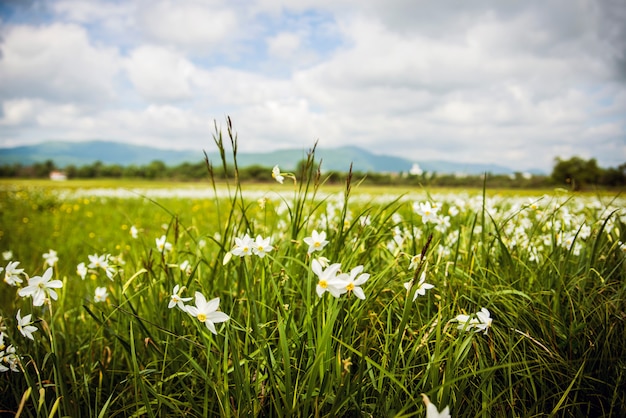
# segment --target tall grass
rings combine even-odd
[[[341,194],[324,194],[323,169],[312,147],[300,172],[290,173],[258,202],[238,180],[228,184],[211,177],[208,186],[216,193],[214,200],[79,198],[44,189],[7,188],[2,191],[0,250],[10,250],[29,276],[41,275],[45,269],[41,255],[52,247],[60,254],[53,275],[64,283],[58,298],[36,308],[5,282],[0,288],[0,313],[4,329],[3,365],[9,366],[8,346],[15,347],[17,370],[0,373],[0,411],[25,416],[280,416],[425,416],[420,394],[425,392],[440,409],[448,404],[454,417],[626,416],[625,384],[626,302],[623,200],[582,199],[557,193],[533,199],[495,198],[483,195],[430,196],[419,202],[400,195],[380,201],[358,193],[358,182],[350,176]],[[365,301],[348,291],[337,298],[328,293],[316,295],[317,277],[311,268],[312,260],[323,256],[347,273],[359,265],[370,277],[363,285]],[[186,298],[199,291],[208,299],[220,297],[219,309],[231,318],[217,325],[217,335],[185,310],[167,307],[176,284]],[[264,257],[232,255],[235,237],[271,237],[274,249]],[[82,281],[75,268],[91,254],[107,254],[116,274],[110,280],[102,269],[93,268]],[[237,138],[229,119],[225,138],[217,127],[213,139],[223,166],[230,151],[236,162]],[[487,307],[493,321],[483,332],[456,320],[463,313],[472,316]],[[16,310],[36,317],[34,341],[23,337],[16,328]],[[329,243],[321,251],[309,253],[304,238],[323,231]],[[436,286],[413,299],[423,273],[426,282]],[[154,241],[164,234],[173,250],[159,252]],[[95,287],[107,287],[107,301],[94,301]],[[429,202],[435,217],[425,217],[418,204]],[[129,234],[131,225],[139,229],[138,239]],[[206,156],[209,175],[214,163]]]

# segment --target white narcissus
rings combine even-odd
[[[31,277],[28,281],[28,285],[18,291],[18,295],[22,297],[32,296],[33,300],[33,306],[42,306],[47,295],[49,295],[52,300],[57,300],[58,296],[54,289],[61,288],[64,284],[59,280],[50,280],[53,273],[52,267],[50,267],[44,272],[43,276],[37,276]]]
[[[220,300],[219,298],[215,298],[209,301],[199,292],[195,292],[195,300],[196,306],[186,306],[187,311],[191,316],[196,317],[199,321],[203,322],[206,326],[213,334],[217,334],[215,323],[219,323],[227,321],[231,318],[223,312],[217,311]]]

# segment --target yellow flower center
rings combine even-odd
[[[204,322],[208,319],[207,318],[206,314],[202,313],[199,313],[197,316],[198,320],[202,322]]]
[[[262,246],[257,246],[257,249],[261,252],[265,251],[264,250],[264,247]]]
[[[319,286],[325,289],[328,287],[327,281],[325,280],[320,280],[318,284],[319,284]]]
[[[321,243],[319,242],[315,242],[314,244],[314,248],[315,246],[316,248],[321,246]]]
[[[351,282],[346,285],[346,289],[349,291],[352,291],[355,287],[354,283]]]

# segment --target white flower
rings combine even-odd
[[[88,272],[88,270],[84,262],[81,262],[81,263],[77,265],[76,273],[84,280]]]
[[[106,287],[97,287],[95,290],[94,298],[94,302],[105,302],[108,297],[108,293]]]
[[[6,267],[4,281],[8,284],[12,286],[16,286],[17,284],[21,284],[23,281],[19,276],[23,274],[24,270],[16,268],[20,264],[19,260],[14,262],[9,262]]]
[[[204,323],[213,334],[217,334],[215,323],[225,322],[231,318],[226,314],[217,310],[219,306],[220,298],[215,298],[207,302],[205,297],[199,292],[195,292],[195,300],[196,306],[186,306],[187,311],[191,316],[195,317],[200,321]]]
[[[474,333],[475,332],[483,331],[485,335],[492,324],[492,319],[490,316],[490,311],[483,307],[474,317],[467,315],[462,314],[452,319],[458,323],[457,329],[469,331],[473,329]]]
[[[48,253],[43,254],[44,262],[44,266],[47,265],[51,267],[55,267],[54,266],[58,261],[58,259],[57,252],[51,249],[50,249]]]
[[[328,243],[326,239],[326,233],[323,231],[320,233],[313,229],[311,237],[304,238],[304,242],[309,246],[308,251],[309,255],[310,254],[315,251],[319,251],[323,249]]]
[[[436,223],[438,222],[438,218],[437,213],[439,208],[436,206],[431,206],[430,202],[424,202],[426,203],[413,204],[413,208],[416,213],[422,217],[422,222],[425,224],[429,222]]]
[[[28,281],[28,285],[18,291],[18,295],[22,297],[32,296],[34,306],[39,306],[43,305],[45,299],[48,294],[53,300],[57,300],[58,296],[56,292],[52,289],[63,287],[63,283],[59,280],[50,280],[53,273],[52,267],[50,267],[44,272],[43,276],[37,276],[31,277]]]
[[[449,411],[449,407],[447,405],[440,413],[435,405],[431,403],[427,395],[422,394],[423,401],[426,406],[426,418],[452,418]]]
[[[347,292],[346,285],[348,277],[346,274],[338,275],[341,266],[340,263],[336,263],[332,264],[325,269],[324,269],[317,259],[313,259],[311,269],[318,277],[318,283],[316,287],[316,294],[320,297],[327,291],[335,297],[338,297],[342,294]]]
[[[366,273],[360,274],[363,270],[363,266],[359,265],[351,270],[350,274],[344,276],[347,276],[345,284],[345,288],[348,292],[352,292],[358,298],[364,301],[366,297],[360,285],[364,284],[369,278],[370,274]]]
[[[191,275],[192,271],[192,269],[191,265],[188,260],[184,260],[179,266],[179,269],[183,272],[188,276]]]
[[[163,235],[159,238],[155,238],[156,244],[156,246],[159,252],[164,253],[164,252],[168,252],[172,250],[172,244],[166,241],[166,237],[167,236]]]
[[[9,370],[16,372],[20,372],[19,365],[19,357],[15,354],[16,350],[13,345],[9,345],[4,351],[3,345],[0,349],[0,372],[5,372]],[[8,363],[9,367],[6,366],[2,363]]]
[[[92,255],[88,255],[89,260],[90,262],[88,266],[88,268],[92,269],[97,268],[107,269],[108,268],[108,264],[109,254],[98,256],[97,252],[96,254]]]
[[[137,239],[138,237],[138,232],[139,232],[137,228],[133,225],[132,225],[129,230],[130,234],[133,239]]]
[[[492,322],[492,318],[490,316],[490,311],[483,307],[480,311],[475,314],[479,322],[475,326],[477,332],[482,330],[487,335],[488,330],[491,326]]]
[[[252,245],[252,252],[261,258],[262,258],[269,252],[274,249],[270,243],[271,239],[270,237],[264,239],[259,234],[256,239]]]
[[[275,165],[272,170],[272,176],[278,183],[283,184],[284,178],[284,177],[281,173],[278,165]]]
[[[4,261],[8,261],[12,259],[13,258],[13,254],[12,251],[8,250],[2,252],[2,257]]]
[[[420,280],[417,285],[412,301],[415,301],[419,295],[424,296],[427,289],[428,290],[434,288],[434,285],[425,282],[426,276],[426,271],[421,274]],[[404,283],[404,287],[409,291],[412,286],[412,281]]]
[[[21,318],[21,310],[19,308],[16,317],[17,323],[17,327],[20,332],[24,337],[34,340],[32,333],[38,331],[37,327],[33,326],[31,320],[31,313]]]
[[[178,284],[174,287],[168,306],[169,310],[176,306],[185,313],[186,309],[184,302],[190,301],[193,297],[188,297],[184,298],[180,296],[185,287],[181,288]]]
[[[255,244],[251,237],[247,233],[241,238],[235,237],[235,247],[231,251],[232,254],[237,256],[242,257],[252,254],[252,250]]]
[[[420,262],[422,257],[421,253],[412,257],[410,262],[409,269],[410,270],[416,269]]]
[[[324,267],[324,268],[329,266],[330,262],[328,258],[324,257],[318,257],[317,259],[321,266]]]

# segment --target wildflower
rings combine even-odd
[[[137,228],[133,225],[130,228],[129,232],[131,236],[133,239],[137,239],[138,237],[138,232],[139,232]]]
[[[109,256],[108,254],[99,256],[98,255],[97,253],[93,255],[88,255],[89,260],[90,262],[88,266],[89,269],[99,268],[106,269],[108,266],[108,260]]]
[[[461,330],[470,330],[473,328],[475,332],[483,331],[484,334],[487,334],[488,330],[492,324],[492,319],[490,316],[490,311],[484,307],[473,317],[463,314],[457,316],[453,320],[458,322],[457,328]]]
[[[342,294],[347,292],[346,283],[347,275],[338,275],[341,266],[340,263],[336,263],[332,264],[325,269],[321,265],[317,259],[313,259],[311,269],[318,277],[318,283],[316,287],[316,292],[320,298],[328,290],[334,297],[338,297]]]
[[[98,287],[95,289],[94,302],[105,302],[108,297],[108,293],[106,287]]]
[[[270,237],[263,239],[259,234],[256,239],[252,245],[252,252],[262,258],[269,252],[274,248],[270,243],[271,238]]]
[[[18,269],[19,261],[14,262],[9,262],[5,269],[5,274],[4,281],[8,284],[12,286],[17,286],[15,285],[20,284],[24,281],[19,276],[25,273],[23,269]]]
[[[188,260],[184,260],[179,266],[179,269],[183,272],[188,276],[191,275],[192,271],[192,269],[191,265]]]
[[[328,243],[326,239],[326,233],[323,231],[319,233],[313,229],[311,237],[304,238],[304,242],[309,245],[308,252],[310,254],[315,251],[319,251],[323,249]]]
[[[44,262],[44,266],[47,265],[50,267],[54,267],[58,260],[57,252],[51,249],[50,249],[48,253],[43,254]]]
[[[28,281],[28,285],[18,291],[19,296],[23,297],[32,296],[34,306],[42,306],[48,293],[53,300],[57,300],[58,296],[56,292],[52,289],[63,287],[63,283],[59,280],[50,280],[53,273],[52,267],[50,267],[44,272],[43,276],[37,276],[31,277]]]
[[[155,238],[156,244],[156,246],[159,252],[164,253],[164,252],[168,252],[172,250],[172,244],[166,241],[166,237],[167,236],[163,235],[159,238]]]
[[[14,346],[10,345],[6,347],[3,340],[4,336],[1,332],[0,334],[0,372],[5,372],[9,370],[16,372],[20,372],[18,365],[19,359],[15,353],[16,351]],[[8,364],[7,368],[4,363]]]
[[[317,259],[320,265],[325,268],[326,267],[328,267],[330,263],[329,259],[325,257],[318,257]]]
[[[88,271],[88,270],[84,262],[81,262],[81,263],[77,265],[76,271],[79,276],[84,280]]]
[[[235,247],[231,251],[232,254],[237,256],[242,257],[252,254],[252,249],[255,244],[254,242],[248,234],[246,234],[241,238],[235,237]]]
[[[430,202],[424,202],[426,203],[413,204],[413,208],[416,213],[422,217],[422,222],[425,224],[429,222],[438,223],[438,217],[437,213],[439,208],[435,205],[436,206],[431,206]]]
[[[491,326],[492,322],[492,318],[490,316],[490,311],[483,307],[480,311],[475,314],[479,322],[474,327],[479,331],[483,331],[487,335],[488,330]]]
[[[13,258],[13,254],[12,251],[8,250],[2,252],[2,257],[4,261],[8,261],[12,259]]]
[[[278,183],[283,184],[284,178],[284,177],[281,173],[278,165],[275,165],[272,170],[272,176]]]
[[[217,310],[219,306],[220,298],[215,298],[207,302],[205,297],[199,292],[195,292],[195,300],[196,306],[186,306],[187,311],[191,316],[195,317],[200,321],[204,323],[213,334],[217,334],[215,323],[218,323],[227,321],[231,318],[226,314]]]
[[[422,257],[421,254],[421,253],[412,257],[410,262],[409,269],[410,270],[416,269],[420,263]]]
[[[20,332],[24,337],[34,340],[32,333],[38,331],[37,327],[33,326],[31,320],[31,313],[21,318],[21,310],[19,308],[16,317],[17,323],[17,327]]]
[[[359,265],[351,270],[346,281],[345,288],[348,292],[352,292],[358,299],[365,300],[365,295],[360,285],[364,284],[369,278],[370,274],[365,273],[361,274],[363,270],[363,266]]]
[[[185,287],[181,288],[178,284],[174,287],[168,306],[169,310],[176,306],[185,313],[186,309],[184,302],[190,301],[193,297],[188,297],[184,298],[180,296]]]
[[[415,301],[419,295],[424,296],[427,289],[428,290],[434,288],[434,285],[425,282],[426,276],[426,272],[423,272],[417,285],[412,301]],[[409,292],[412,286],[412,281],[405,283],[404,282],[404,286]]]
[[[451,418],[449,410],[449,406],[446,406],[440,413],[436,406],[430,402],[429,398],[426,394],[422,394],[423,401],[426,406],[426,418]]]

